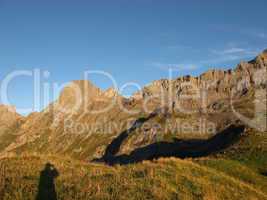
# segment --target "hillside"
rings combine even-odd
[[[100,163],[89,163],[66,157],[50,155],[28,154],[17,156],[11,156],[0,159],[0,195],[4,200],[34,199],[43,194],[43,191],[54,190],[58,200],[73,199],[186,199],[258,199],[260,200],[267,199],[267,132],[258,132],[252,129],[246,129],[240,140],[234,144],[218,154],[206,157],[191,159],[166,158],[152,161],[143,161],[135,164],[127,165],[114,165],[113,167]],[[48,163],[52,164],[57,173],[44,173],[44,170]],[[43,180],[50,181],[52,185],[45,184]]]
[[[30,200],[41,194],[43,189],[47,190],[46,185],[39,181],[46,177],[39,177],[41,172],[48,162],[52,163],[57,172],[57,178],[53,177],[57,194],[58,200],[65,199],[167,199],[236,199],[267,199],[266,186],[266,178],[258,175],[254,173],[249,169],[245,167],[240,168],[239,164],[231,165],[232,171],[238,171],[238,177],[232,176],[217,169],[194,163],[189,160],[171,159],[163,159],[153,162],[146,162],[134,165],[126,166],[118,166],[111,168],[103,165],[89,164],[76,161],[65,158],[59,158],[52,156],[41,157],[35,156],[24,156],[18,157],[8,158],[1,160],[0,167],[1,174],[0,191],[1,196],[6,200],[26,199]],[[249,177],[254,183],[246,182]],[[244,181],[242,175],[247,178]],[[40,175],[44,176],[44,172]]]
[[[267,199],[267,142],[266,79],[267,55],[265,51],[250,62],[241,62],[234,70],[211,70],[197,77],[186,76],[169,80],[156,81],[145,87],[130,98],[121,97],[113,87],[103,92],[89,81],[74,81],[63,89],[58,100],[52,103],[43,112],[33,113],[26,117],[22,117],[9,107],[0,105],[0,200],[29,199],[44,200],[43,196],[48,193],[51,199],[185,199]],[[199,97],[195,98],[196,91],[200,91]],[[193,112],[184,112],[186,109]]]

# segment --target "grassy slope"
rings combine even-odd
[[[267,177],[261,174],[267,169],[267,133],[259,133],[248,129],[246,133],[238,143],[221,153],[206,158],[182,160],[170,158],[152,162],[146,162],[133,165],[109,167],[104,165],[89,164],[85,162],[66,158],[51,156],[23,156],[0,159],[0,198],[7,199],[35,199],[37,192],[40,173],[47,162],[53,163],[59,171],[60,175],[56,181],[56,189],[58,193],[58,199],[261,199],[267,199]]]
[[[267,132],[260,133],[254,130],[247,130],[246,135],[236,144],[230,148],[218,155],[211,157],[194,160],[199,164],[224,172],[224,173],[234,177],[254,186],[255,187],[267,192],[267,176],[266,178],[267,170]]]
[[[5,158],[0,161],[0,197],[5,197],[2,199],[34,199],[37,193],[40,172],[48,161],[54,164],[60,173],[59,177],[56,181],[56,189],[58,193],[58,199],[261,199],[267,199],[267,177],[261,174],[266,173],[267,165],[267,134],[258,132],[249,129],[238,143],[221,153],[206,158],[183,160],[170,158],[152,162],[146,162],[133,165],[109,167],[102,165],[90,164],[72,159],[52,156],[24,156],[9,158]]]
[[[56,188],[58,195],[58,199],[142,199],[258,199],[262,200],[267,198],[266,188],[264,188],[265,177],[251,173],[246,167],[239,171],[240,177],[243,173],[248,179],[257,181],[255,184],[251,184],[238,178],[234,177],[215,169],[198,164],[190,160],[171,159],[163,159],[153,162],[145,162],[134,165],[109,167],[108,166],[84,163],[66,158],[59,158],[51,156],[25,156],[21,157],[5,158],[0,161],[0,193],[3,199],[34,199],[37,193],[38,184],[40,171],[42,170],[47,162],[53,163],[61,175],[56,180]]]
[[[0,198],[9,199],[34,199],[37,193],[38,184],[40,172],[48,161],[54,164],[59,171],[60,175],[56,182],[56,187],[58,194],[58,199],[261,199],[267,199],[267,177],[262,174],[267,174],[267,133],[259,133],[252,130],[249,130],[240,142],[219,155],[211,156],[207,158],[189,160],[171,159],[162,159],[158,161],[141,163],[134,165],[110,167],[102,165],[89,164],[84,162],[61,157],[37,156],[15,157],[0,160]],[[87,150],[82,154],[72,154],[72,146],[76,148],[77,142],[68,148],[66,154],[75,157],[81,157],[87,159],[95,150],[96,146],[87,145],[93,141],[88,140],[83,150]],[[132,141],[136,141],[136,137],[141,135],[133,134],[123,143],[126,148]],[[108,143],[109,138],[102,138],[102,140],[95,139],[102,144]],[[41,148],[42,153],[47,153],[47,148]],[[179,116],[175,116],[189,121],[189,119]],[[160,120],[162,118],[156,118],[150,121]],[[174,138],[164,138],[168,140]],[[29,152],[27,147],[25,152]],[[32,143],[30,146],[35,147]]]

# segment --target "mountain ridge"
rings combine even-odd
[[[43,111],[38,113],[34,113],[25,118],[23,123],[17,128],[14,140],[5,146],[3,153],[13,152],[18,153],[28,151],[49,153],[64,154],[83,159],[90,159],[103,156],[106,147],[120,133],[127,129],[128,119],[131,123],[145,117],[155,111],[158,113],[155,118],[148,120],[148,123],[159,123],[163,126],[165,126],[164,120],[175,118],[170,123],[175,126],[177,119],[183,122],[189,122],[193,125],[200,118],[216,123],[216,129],[221,130],[235,120],[230,108],[230,98],[233,92],[234,101],[241,100],[252,102],[250,99],[255,89],[266,89],[266,65],[267,67],[266,53],[262,53],[252,61],[246,62],[241,62],[234,70],[210,70],[197,77],[185,76],[176,78],[172,80],[163,79],[156,81],[142,89],[139,93],[134,95],[130,98],[121,97],[115,89],[110,89],[103,91],[86,80],[74,81],[64,88],[61,93],[59,99],[50,105]],[[145,131],[150,135],[148,139],[138,130],[134,131],[123,144],[118,153],[128,153],[137,148],[153,143],[153,125]],[[203,106],[201,99],[192,98],[186,99],[180,98],[184,95],[194,96],[194,90],[187,85],[195,86],[201,92],[200,97],[207,96],[207,102]],[[120,124],[119,128],[114,128],[107,134],[100,128],[94,127],[96,130],[87,130],[89,125],[97,125],[104,126],[111,123]],[[184,108],[195,111],[192,115],[184,114],[175,109],[178,104]],[[248,115],[252,115],[248,109],[254,110],[253,105],[240,109]],[[111,108],[104,112],[97,112],[93,113],[90,111],[98,111],[104,108],[108,108],[114,99],[114,104]],[[82,134],[77,134],[76,125],[81,126],[83,130]],[[78,99],[79,105],[74,109],[77,100],[76,91],[82,99]],[[168,94],[171,90],[174,95],[170,99]],[[66,122],[71,121],[73,128],[68,123],[66,126]],[[210,80],[213,82],[206,88]],[[145,102],[147,110],[143,107]],[[181,87],[184,83],[186,87]],[[163,104],[161,98],[165,100]],[[127,111],[136,111],[129,113]]]

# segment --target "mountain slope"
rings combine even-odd
[[[264,52],[251,61],[241,63],[232,71],[211,70],[197,77],[184,77],[171,80],[158,80],[129,99],[122,97],[113,89],[102,91],[88,81],[74,81],[63,90],[58,100],[39,113],[33,113],[24,119],[6,106],[0,106],[0,125],[1,129],[0,140],[0,199],[60,199],[225,199],[267,199],[267,173],[266,86],[267,51]],[[195,112],[185,113],[182,108]],[[196,99],[196,91],[200,91],[200,96]],[[204,104],[202,97],[207,97]],[[185,130],[181,125],[187,125]],[[187,100],[184,95],[189,95]],[[49,198],[45,197],[49,193]]]
[[[236,121],[239,117],[233,113],[232,105],[236,112],[240,113],[250,120],[256,117],[257,125],[266,127],[266,105],[266,78],[267,56],[265,51],[252,61],[240,63],[235,69],[226,71],[218,70],[211,70],[197,77],[186,76],[172,80],[164,80],[156,81],[131,98],[127,99],[120,96],[113,90],[102,91],[91,83],[87,81],[74,81],[62,91],[59,99],[42,112],[32,114],[25,119],[25,123],[16,131],[16,139],[6,147],[3,153],[14,153],[33,152],[52,153],[71,156],[78,159],[89,160],[102,157],[108,145],[122,133],[130,129],[138,121],[149,117],[152,113],[156,113],[155,117],[149,119],[139,127],[133,130],[123,139],[116,155],[128,154],[136,149],[141,148],[159,141],[165,142],[169,140],[191,138],[207,139]],[[195,130],[199,128],[199,119],[203,120],[205,124],[214,124],[213,132],[208,131],[209,126],[198,135]],[[194,128],[185,135],[183,130],[170,128],[166,126],[174,127],[180,124],[188,123]],[[163,128],[156,132],[158,138],[154,137],[156,124]],[[180,111],[188,109],[195,112],[186,113]],[[196,90],[200,93],[198,98],[194,97]],[[184,95],[190,96],[183,100]]]
[[[24,120],[24,118],[18,114],[16,112],[15,108],[8,106],[0,105],[0,152],[12,142],[14,141],[16,137],[16,133],[23,122]]]

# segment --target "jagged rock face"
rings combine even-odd
[[[114,98],[119,97],[119,95],[118,91],[113,88],[111,88],[107,89],[105,92],[104,90],[104,95],[108,98]]]
[[[83,80],[85,81],[74,81],[64,88],[60,95],[58,102],[59,104],[62,108],[70,111],[76,108],[79,109],[82,105],[87,104],[88,104],[93,101],[102,96],[103,96],[103,92],[98,88],[94,86],[91,82],[87,81]]]
[[[204,109],[212,103],[221,99],[238,97],[251,88],[266,88],[267,83],[266,80],[267,58],[266,50],[250,62],[242,62],[233,70],[210,70],[202,74],[198,77],[185,76],[172,80],[162,79],[164,80],[155,81],[141,91],[134,95],[134,99],[151,99],[151,101],[156,101],[159,99],[166,105],[179,104],[180,107],[187,108]]]
[[[1,151],[13,142],[14,142],[15,138],[16,138],[16,134],[20,127],[23,123],[25,119],[23,117],[16,113],[16,111],[14,107],[8,106],[0,105],[0,151]]]
[[[35,152],[52,153],[61,152],[59,153],[69,152],[68,155],[73,155],[75,158],[82,154],[89,155],[88,151],[92,151],[91,148],[101,148],[103,144],[106,140],[106,138],[110,137],[123,129],[124,126],[120,127],[119,121],[126,121],[129,116],[128,114],[121,111],[117,101],[124,103],[123,98],[114,89],[110,89],[103,91],[96,87],[88,81],[74,81],[62,90],[58,101],[55,102],[48,106],[43,112],[37,113],[33,113],[27,117],[26,121],[17,132],[18,137],[5,149],[5,153],[15,151],[23,152],[25,148],[28,150],[30,149]],[[109,129],[111,122],[119,124],[119,127],[114,126]],[[99,134],[101,130],[109,133],[100,137]],[[99,139],[93,142],[94,137],[99,137]],[[107,124],[104,130],[100,129]]]
[[[105,91],[103,91],[95,86],[90,82],[86,80],[82,80],[84,81],[75,81],[71,82],[68,86],[64,88],[60,95],[59,99],[55,104],[53,108],[56,109],[53,111],[62,111],[66,114],[67,113],[71,114],[84,112],[84,110],[88,111],[89,110],[99,110],[102,108],[96,108],[100,106],[98,105],[103,103],[102,107],[104,107],[106,103],[107,104],[111,104],[113,100],[114,104],[116,104],[117,100],[121,100],[122,97],[121,97],[115,89],[111,88]]]

